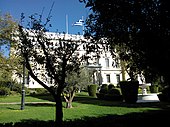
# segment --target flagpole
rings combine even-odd
[[[84,20],[82,15],[82,22],[83,20],[82,29],[82,33],[84,36]]]
[[[68,15],[66,15],[66,34],[68,34]]]

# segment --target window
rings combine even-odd
[[[108,83],[110,83],[110,74],[107,74],[106,77]]]
[[[109,58],[106,58],[105,61],[106,63],[106,67],[109,67]]]
[[[97,58],[96,63],[99,64],[99,58]]]
[[[121,82],[120,81],[120,75],[118,74],[116,74],[117,83]]]

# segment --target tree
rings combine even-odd
[[[3,57],[3,55],[0,55],[0,69],[1,67],[0,74],[0,81],[2,81],[11,82],[12,78],[11,80],[12,73],[10,69],[9,68],[8,64],[6,63],[8,63],[7,60],[8,62],[7,58]]]
[[[20,59],[19,57],[14,55],[12,57],[10,54],[10,48],[15,46],[15,40],[13,39],[15,31],[17,31],[18,27],[17,28],[18,24],[17,21],[15,21],[9,13],[3,14],[0,13],[0,69],[1,67],[0,76],[0,80],[3,81],[1,80],[8,82],[13,82],[12,75],[15,72],[21,73]],[[4,53],[6,52],[9,52],[9,54]]]
[[[169,45],[170,37],[170,19],[169,2],[166,0],[144,0],[140,1],[132,0],[108,0],[104,1],[100,0],[86,0],[86,7],[90,8],[91,12],[86,22],[87,28],[86,35],[91,36],[96,40],[103,38],[107,38],[107,43],[114,54],[113,49],[115,49],[115,45],[123,49],[119,51],[119,56],[123,61],[130,62],[127,67],[132,68],[132,72],[134,68],[136,72],[142,72],[146,75],[151,74],[153,79],[155,73],[156,74],[163,77],[167,84],[170,84],[170,78],[169,80],[170,70],[169,62],[170,54]]]
[[[50,34],[52,33],[46,32],[46,27],[50,26],[49,22],[51,18],[47,17],[47,20],[44,24],[41,19],[36,17],[42,17],[38,15],[31,15],[30,17],[30,21],[29,28],[25,28],[22,24],[20,25],[19,26],[19,37],[18,46],[17,48],[18,54],[22,55],[23,58],[27,69],[31,77],[51,93],[52,97],[53,96],[56,103],[56,115],[55,126],[57,126],[61,127],[62,125],[63,114],[62,107],[62,103],[61,94],[62,94],[65,87],[67,87],[66,78],[69,73],[74,72],[78,72],[80,68],[79,68],[82,63],[89,59],[91,55],[88,55],[92,52],[96,52],[96,49],[92,49],[93,45],[94,44],[87,40],[81,39],[68,38],[68,34],[62,34],[62,37],[58,35],[58,33],[57,32],[54,36]],[[49,79],[49,77],[52,82],[52,87],[48,85],[47,79]],[[79,54],[79,49],[83,49],[84,51],[83,53]],[[22,15],[21,19],[23,20],[24,16]]]
[[[90,83],[92,81],[91,76],[89,72],[86,67],[80,67],[80,69],[78,73],[76,72],[69,72],[69,73],[66,79],[67,85],[64,89],[63,94],[64,98],[66,102],[66,108],[72,108],[72,102],[74,98],[76,92],[78,92],[82,90],[82,89],[86,89],[87,87]]]
[[[6,13],[7,14],[1,14],[0,12],[0,48],[1,46],[0,50],[3,54],[4,52],[2,48],[3,45],[5,50],[6,50],[6,47],[8,51],[9,49],[11,44],[12,45],[14,43],[13,36],[14,38],[14,33],[17,29],[17,21],[14,20],[10,14]]]

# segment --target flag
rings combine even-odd
[[[78,21],[73,24],[73,26],[83,26],[84,21],[81,19],[78,20]]]

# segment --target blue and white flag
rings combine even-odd
[[[73,26],[83,26],[84,21],[81,19],[78,20],[78,21],[73,24]]]

